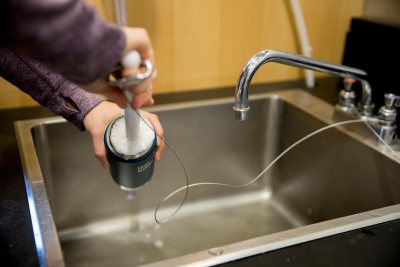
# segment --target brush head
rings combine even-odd
[[[150,148],[155,138],[155,134],[153,129],[149,127],[151,125],[149,121],[145,122],[142,120],[140,120],[136,123],[139,123],[140,131],[136,139],[130,139],[127,137],[126,130],[125,116],[120,116],[110,125],[109,138],[111,146],[117,154],[123,158],[127,159],[131,159],[138,158],[145,154]]]

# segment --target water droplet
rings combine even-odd
[[[154,245],[158,248],[162,248],[163,246],[164,245],[162,240],[156,240],[154,243]]]
[[[210,255],[217,256],[222,255],[224,251],[223,250],[222,248],[212,248],[208,250],[208,252]]]
[[[145,239],[147,239],[147,240],[151,238],[151,234],[149,233],[145,233]]]
[[[135,192],[131,191],[125,191],[126,193],[126,199],[129,200],[133,200],[135,197]]]

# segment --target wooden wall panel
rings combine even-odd
[[[132,0],[126,0],[129,25],[147,28],[152,39],[156,55],[156,65],[159,75],[154,88],[154,93],[160,93],[211,88],[234,85],[242,68],[249,58],[259,51],[266,49],[273,49],[299,53],[299,48],[289,7],[288,0]],[[357,17],[362,16],[365,0],[337,0],[333,1],[325,0],[300,0],[305,16],[311,43],[313,47],[313,57],[337,63],[341,62],[346,33],[349,27],[351,17]],[[266,64],[252,80],[256,83],[295,79],[303,77],[303,72],[292,67],[283,66],[276,64]],[[88,0],[99,12],[103,17],[109,20],[114,20],[112,0]],[[0,109],[7,102],[0,93]],[[0,87],[10,87],[1,82]],[[19,94],[16,89],[14,94]]]
[[[28,95],[24,93],[14,86],[6,81],[4,79],[0,78],[0,109],[3,109],[19,107],[34,106],[38,105],[36,101],[35,101]]]

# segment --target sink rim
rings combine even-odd
[[[400,204],[390,206],[360,213],[299,227],[242,241],[219,247],[223,252],[221,255],[210,255],[208,250],[204,250],[182,256],[148,264],[140,266],[147,267],[176,266],[211,266],[228,262],[283,248],[314,240],[346,232],[390,221],[395,220],[400,218]]]
[[[400,204],[397,204],[352,215],[312,224],[234,243],[221,247],[225,253],[214,257],[205,250],[148,264],[142,266],[174,266],[178,265],[203,266],[208,266],[222,263],[301,243],[336,234],[400,218]],[[36,154],[31,131],[33,127],[43,124],[61,123],[67,121],[59,116],[39,119],[19,121],[15,122],[16,133],[24,174],[25,185],[28,197],[38,257],[41,266],[65,266],[59,239],[52,215],[38,159]],[[334,110],[333,106],[302,90],[292,89],[293,90],[276,91],[254,95],[249,98],[252,100],[270,98],[278,98],[300,109],[315,118],[327,124],[333,123],[332,116]],[[165,104],[146,109],[151,112],[158,112],[196,107],[234,102],[232,97],[225,97],[216,99],[191,101],[180,103]],[[377,147],[372,139],[353,131],[338,127],[337,129],[344,132],[357,140],[390,158],[400,164],[400,160],[389,156],[383,148]]]

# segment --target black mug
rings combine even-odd
[[[156,148],[156,136],[154,133],[154,139],[149,149],[142,155],[136,158],[132,157],[132,158],[128,155],[123,155],[115,151],[112,145],[110,138],[113,125],[117,120],[124,119],[124,116],[122,115],[109,124],[104,135],[104,142],[107,158],[110,164],[110,173],[115,182],[124,190],[129,190],[127,191],[138,189],[148,183],[152,176],[154,171],[154,156]]]

